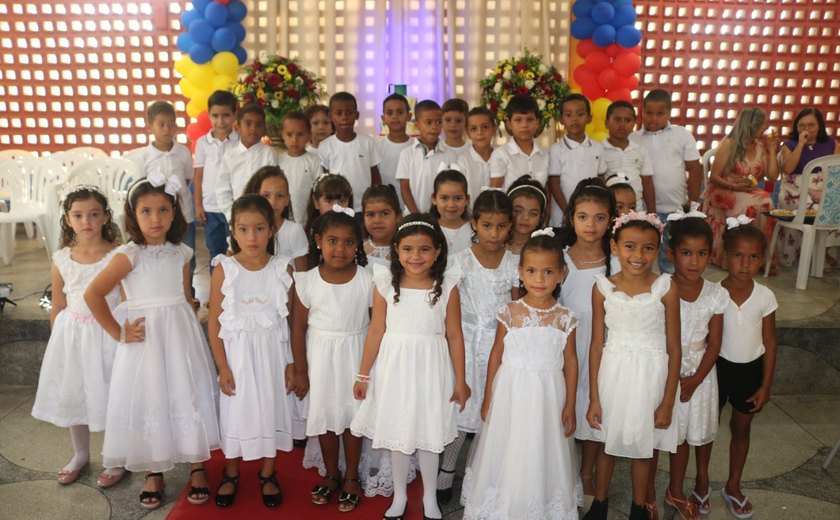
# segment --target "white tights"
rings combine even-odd
[[[431,483],[436,481],[439,463],[439,454],[422,450],[417,450],[418,459],[423,483],[423,500],[424,516],[431,518],[442,518],[442,514],[437,504],[436,491],[436,486]],[[407,501],[407,482],[410,460],[410,456],[397,451],[392,451],[391,455],[394,490],[393,500],[390,508],[385,512],[385,516],[399,516],[405,513]]]

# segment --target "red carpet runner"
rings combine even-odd
[[[285,499],[279,507],[272,509],[266,508],[262,502],[257,475],[260,465],[259,461],[243,462],[240,468],[241,475],[238,492],[234,505],[226,509],[222,509],[215,505],[215,491],[221,479],[224,461],[221,451],[217,450],[206,464],[212,496],[209,502],[201,506],[193,506],[187,502],[187,488],[183,491],[176,504],[168,516],[168,520],[224,520],[237,519],[258,520],[262,519],[317,520],[376,520],[381,519],[390,504],[390,497],[363,497],[359,506],[353,513],[340,513],[337,509],[338,492],[334,494],[329,505],[319,506],[310,503],[310,489],[321,481],[316,469],[305,470],[302,466],[303,449],[296,448],[290,453],[279,452],[277,459],[277,476]],[[419,477],[408,488],[409,504],[405,520],[422,519],[422,490]]]

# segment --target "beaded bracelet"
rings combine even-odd
[[[360,374],[357,373],[355,376],[355,380],[360,383],[367,383],[371,380],[371,376],[370,375],[366,375]]]
[[[124,344],[126,339],[126,331],[125,326],[121,326],[120,328],[120,332],[119,343]]]

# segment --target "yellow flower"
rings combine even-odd
[[[284,95],[282,91],[276,91],[274,94],[274,98],[278,100],[280,100],[282,99]]]
[[[288,71],[283,74],[283,77],[286,82],[290,81],[292,77],[290,73]]]
[[[265,98],[265,92],[263,88],[261,86],[257,91],[256,96],[261,99]]]
[[[513,69],[513,67],[512,66],[508,64],[509,65],[505,65],[504,69],[505,71],[509,71]]]
[[[502,72],[501,68],[497,66],[494,70],[494,72],[493,73],[497,75],[501,73]]]
[[[535,76],[534,72],[528,71],[525,75],[527,79],[533,79]]]
[[[555,104],[553,103],[548,103],[547,107],[549,110],[553,110],[555,106]]]
[[[270,66],[266,67],[265,71],[268,73],[271,73],[275,71],[275,66],[271,65],[273,66]]]
[[[281,64],[277,68],[277,73],[283,76],[285,76],[287,73],[288,75],[288,70],[286,66]]]

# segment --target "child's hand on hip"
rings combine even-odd
[[[123,331],[124,331],[122,339],[125,344],[145,341],[145,317],[140,317],[132,322],[126,321],[123,327]]]

